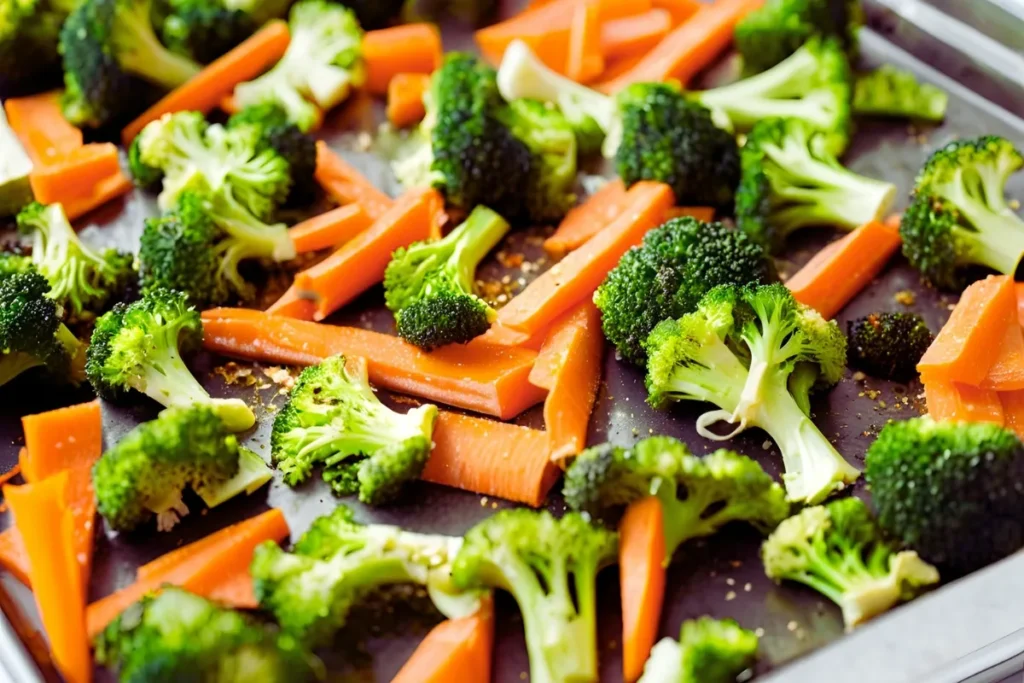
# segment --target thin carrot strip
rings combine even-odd
[[[362,51],[367,70],[366,90],[377,95],[385,95],[393,76],[408,73],[431,75],[442,63],[443,51],[440,33],[435,25],[426,23],[415,23],[366,32],[362,44]]]
[[[660,500],[655,497],[647,497],[634,502],[628,506],[619,526],[620,542],[619,554],[620,574],[620,590],[623,620],[623,673],[625,681],[632,682],[640,678],[657,636],[666,582],[666,553],[663,510]]]
[[[711,207],[672,207],[666,213],[666,220],[686,217],[690,217],[703,222],[709,222],[713,220],[715,215],[715,209]]]
[[[316,306],[313,300],[293,283],[285,293],[266,310],[267,314],[307,321],[312,321],[316,310]]]
[[[1015,288],[1017,300],[1018,312],[1018,320],[1021,326],[1024,327],[1024,283],[1018,283]]]
[[[812,258],[805,266],[788,280],[786,284],[798,301],[817,310],[826,319],[832,318],[875,278],[895,252],[899,249],[901,242],[898,230],[876,221],[866,224],[826,247]]]
[[[548,436],[545,432],[515,425],[441,411],[436,422],[433,435],[434,447],[421,476],[426,481],[538,507],[543,504],[550,489],[558,477],[559,470],[551,463],[548,451]]]
[[[359,203],[374,221],[381,217],[393,204],[393,200],[377,188],[358,171],[330,149],[324,141],[317,141],[317,159],[315,175],[316,180],[329,195],[341,204]]]
[[[568,212],[553,235],[544,241],[544,249],[554,257],[559,258],[576,249],[608,225],[621,214],[627,203],[627,191],[622,179],[616,179],[605,184],[581,204]]]
[[[302,222],[292,227],[289,232],[298,253],[305,253],[339,246],[349,241],[369,227],[372,222],[366,211],[358,204],[351,204],[333,209]]]
[[[80,147],[67,153],[65,157],[34,169],[29,177],[32,190],[36,201],[46,204],[69,201],[92,194],[96,184],[120,172],[118,148],[113,143],[95,143]]]
[[[31,564],[22,540],[16,527],[11,527],[0,533],[0,566],[11,573],[16,579],[26,586],[31,586],[30,574],[31,570]]]
[[[494,633],[492,598],[488,597],[483,600],[480,610],[474,614],[460,619],[447,620],[433,628],[390,683],[485,683],[491,680],[491,667]]]
[[[21,473],[21,466],[20,462],[15,464],[12,468],[0,475],[0,486],[8,482],[17,475]]]
[[[925,383],[925,395],[929,415],[934,419],[940,421],[987,422],[1004,425],[1003,403],[998,392],[955,382],[929,381]]]
[[[1005,427],[1015,432],[1020,438],[1024,439],[1024,390],[1001,392],[999,395],[1003,411]]]
[[[128,125],[122,131],[122,142],[127,147],[147,124],[160,118],[166,114],[190,110],[208,113],[218,106],[222,98],[231,93],[238,84],[255,78],[283,57],[291,39],[287,23],[281,20],[272,20],[243,42],[210,64],[184,84],[169,93]]]
[[[630,71],[643,60],[645,53],[641,53],[630,56],[607,61],[606,68],[604,72],[599,76],[596,82],[599,84],[613,80]],[[595,87],[600,88],[600,84]]]
[[[37,482],[67,469],[92,466],[103,452],[102,415],[99,399],[89,402],[23,417],[22,422],[26,447],[22,452],[20,463],[25,480],[30,483]]]
[[[673,26],[677,26],[695,15],[700,10],[703,5],[699,0],[652,0],[652,4],[654,8],[663,9],[669,12],[672,18]]]
[[[985,379],[981,384],[981,388],[999,391],[1011,391],[1024,390],[1024,332],[1019,324],[1011,324],[1006,329],[1003,340],[998,353]]]
[[[399,128],[409,127],[421,121],[425,115],[424,96],[429,88],[431,78],[428,74],[400,73],[392,77],[388,86],[387,109],[387,118],[390,123]]]
[[[609,21],[602,25],[600,43],[604,57],[610,60],[623,58],[645,53],[659,43],[668,33],[674,25],[672,13],[665,9],[653,9],[645,13]]]
[[[602,50],[602,25],[600,21],[600,6],[597,0],[581,0],[574,10],[569,35],[569,47],[566,68],[566,75],[577,82],[587,83],[601,74],[605,67],[605,56]]]
[[[100,181],[94,185],[92,192],[84,195],[67,199],[61,202],[69,220],[74,220],[127,193],[133,189],[133,182],[119,168],[114,174]]]
[[[58,162],[84,145],[82,131],[68,122],[63,115],[60,103],[61,91],[51,91],[32,96],[6,99],[3,104],[10,126],[22,144],[33,163],[38,166],[44,166]]]

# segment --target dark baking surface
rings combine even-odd
[[[681,549],[669,572],[661,635],[676,637],[681,620],[705,614],[736,618],[743,626],[763,631],[759,672],[777,667],[842,636],[842,623],[837,609],[809,590],[793,586],[776,586],[765,578],[758,557],[759,537],[745,528],[736,528]],[[226,525],[274,506],[283,510],[296,538],[312,520],[339,502],[318,479],[293,490],[276,481],[269,488],[206,512],[194,501],[193,512],[171,533],[144,532],[122,537],[98,535],[90,594],[94,600],[132,581],[137,566]],[[916,129],[904,123],[862,123],[845,161],[853,170],[897,183],[904,198],[916,172],[931,149],[954,138],[989,133],[1005,135],[1024,145],[1024,124],[986,109],[973,97],[952,92],[948,122],[938,128]],[[701,408],[681,406],[667,412],[655,412],[646,405],[641,372],[615,360],[612,350],[606,356],[604,381],[591,426],[590,442],[628,443],[651,434],[671,434],[684,440],[699,454],[718,447],[695,434],[694,421]],[[904,386],[849,375],[815,406],[815,420],[846,457],[859,464],[865,449],[884,422],[914,416],[923,408],[920,384]],[[437,616],[425,609],[366,610],[326,657],[339,672],[332,680],[390,680]],[[417,531],[459,534],[506,503],[427,484],[417,484],[400,506],[372,509],[349,500],[361,520],[398,524]],[[955,299],[928,290],[900,256],[895,258],[880,278],[839,316],[839,321],[881,310],[915,310],[925,316],[934,331],[944,322]],[[380,115],[380,105],[364,99],[354,102],[327,122],[325,139],[380,186],[396,192],[387,164],[366,145]],[[23,438],[18,417],[89,398],[88,390],[62,395],[21,380],[0,391],[0,472],[13,465]],[[265,377],[262,366],[254,366],[255,385],[228,384],[214,370],[227,360],[203,354],[194,359],[191,365],[214,395],[237,396],[259,404],[257,429],[245,436],[246,444],[266,456],[273,406],[283,402],[280,387]],[[92,243],[135,248],[144,217],[156,212],[152,198],[137,191],[82,220],[83,236]],[[494,680],[504,683],[525,680],[528,667],[517,610],[512,600],[500,599]],[[616,570],[610,569],[601,574],[599,590],[602,681],[621,681],[618,641],[620,637]],[[105,439],[112,444],[137,423],[155,417],[157,406],[141,397],[130,405],[104,404]],[[390,331],[391,322],[377,288],[328,321]],[[733,440],[731,447],[755,457],[774,475],[781,469],[777,451],[762,432],[751,432]],[[836,234],[825,229],[804,232],[780,265],[788,274]],[[869,42],[864,65],[906,59],[877,37]],[[540,230],[529,230],[511,238],[535,258]],[[531,276],[516,269],[506,271],[496,262],[486,266],[484,277],[510,276],[513,283]],[[540,409],[530,410],[516,421],[542,428]],[[446,49],[465,46],[466,35],[447,32]],[[1010,194],[1024,198],[1024,186],[1018,180]],[[564,508],[556,494],[548,506],[556,512]],[[0,521],[0,529],[10,523],[6,514]]]

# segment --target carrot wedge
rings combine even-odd
[[[11,573],[16,579],[26,586],[31,586],[30,574],[31,570],[30,561],[22,539],[16,527],[11,527],[0,533],[0,566]]]
[[[425,115],[424,96],[430,85],[430,76],[426,74],[406,73],[400,73],[391,78],[388,88],[387,109],[387,117],[389,122],[396,127],[403,128],[411,126],[422,120]]]
[[[467,617],[445,621],[433,628],[390,683],[449,683],[453,682],[484,683],[491,680],[491,669],[494,631],[492,598],[483,599],[479,611]]]
[[[600,6],[596,0],[581,0],[574,10],[569,35],[569,50],[565,74],[571,79],[581,83],[589,82],[601,74],[605,68],[605,56],[602,50],[602,26],[600,20]]]
[[[443,57],[441,36],[436,26],[426,23],[414,23],[366,32],[362,44],[362,51],[367,70],[366,89],[373,94],[382,95],[387,93],[391,80],[395,75],[409,73],[431,75],[441,64]]]
[[[898,231],[881,222],[871,222],[857,229],[822,250],[785,283],[798,301],[815,309],[827,319],[832,318],[876,277],[894,253],[899,249],[901,241]]]
[[[627,201],[627,191],[621,178],[608,182],[581,204],[568,212],[553,235],[544,241],[544,250],[557,259],[569,252],[578,248],[612,222],[625,208]]]
[[[22,144],[33,163],[40,167],[59,162],[84,145],[82,131],[65,120],[60,103],[61,91],[51,91],[32,96],[6,99],[3,104],[11,128]]]
[[[70,151],[65,157],[34,169],[30,175],[30,182],[35,200],[45,204],[67,201],[92,194],[96,184],[120,172],[119,160],[117,147],[111,143],[93,143]]]
[[[165,96],[124,128],[121,137],[123,143],[127,148],[147,124],[160,118],[166,114],[190,110],[208,113],[217,107],[223,97],[230,94],[238,84],[253,79],[282,58],[289,44],[290,37],[287,23],[281,20],[273,20],[266,23],[262,28],[240,44],[208,65],[194,77]]]
[[[374,221],[392,206],[393,200],[377,188],[358,171],[330,149],[325,142],[318,140],[315,179],[330,196],[341,204],[359,203]]]
[[[660,500],[655,497],[648,497],[636,501],[628,506],[619,526],[620,540],[619,556],[623,627],[623,673],[625,681],[632,682],[640,678],[657,636],[666,582],[666,553],[663,510]]]
[[[997,392],[959,383],[935,381],[925,383],[925,395],[929,416],[938,421],[985,422],[1003,425],[1005,421],[1002,399]]]
[[[548,435],[542,431],[496,421],[441,411],[436,421],[433,436],[434,446],[421,476],[425,481],[538,507],[543,504],[551,487],[558,478],[559,470],[551,463],[548,451]]]
[[[88,194],[66,199],[62,204],[69,220],[74,220],[132,190],[133,186],[132,180],[125,175],[119,168],[115,173],[97,182]]]
[[[1003,342],[998,354],[980,388],[1001,391],[1011,391],[1024,390],[1024,331],[1019,324],[1010,324],[1006,329]]]
[[[23,416],[22,421],[26,446],[19,460],[23,476],[28,483],[41,481],[66,469],[92,466],[103,452],[102,417],[99,399],[89,402],[33,415]]]
[[[288,231],[298,253],[305,253],[339,246],[349,241],[369,227],[372,221],[360,204],[351,204],[333,209],[295,225]]]
[[[609,21],[601,26],[601,50],[607,59],[617,59],[645,53],[656,45],[674,26],[672,13],[665,9],[653,9],[645,13]]]
[[[1018,320],[1021,326],[1024,327],[1024,283],[1018,283],[1015,288],[1018,308]]]

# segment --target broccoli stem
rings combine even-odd
[[[169,90],[173,89],[189,80],[201,70],[200,66],[187,58],[174,54],[162,45],[153,30],[150,15],[150,2],[126,2],[119,9],[111,35],[118,41],[118,59],[123,68]]]
[[[803,95],[819,68],[818,59],[810,50],[800,49],[790,57],[769,70],[727,85],[704,91],[697,94],[698,99],[710,109],[742,110],[753,101],[768,98],[795,98]]]
[[[478,265],[503,238],[510,228],[509,224],[499,215],[491,211],[474,211],[466,221],[444,239],[453,239],[457,243],[453,259],[458,265],[459,283],[466,292],[474,291],[475,276]]]
[[[287,228],[284,224],[268,225],[257,219],[236,200],[228,188],[216,193],[214,200],[212,216],[217,225],[246,248],[246,254],[251,258],[269,258],[277,262],[287,261],[296,257],[296,249]]]
[[[966,247],[958,257],[958,262],[965,265],[975,263],[987,266],[1001,273],[1014,275],[1024,253],[1024,222],[1009,210],[996,209],[977,199],[963,187],[961,181],[938,189],[939,195],[945,195],[971,225],[975,227],[974,231],[961,228],[954,228],[956,236]],[[990,204],[993,199],[987,199]]]
[[[18,352],[13,353],[7,353],[0,356],[0,386],[5,385],[21,374],[33,368],[45,365],[45,362],[29,354]]]

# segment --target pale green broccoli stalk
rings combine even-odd
[[[731,619],[718,620],[705,616],[698,619],[685,621],[682,625],[679,640],[664,638],[653,647],[639,683],[735,683],[739,675],[752,666],[757,656],[758,638],[753,632],[744,629]]]

